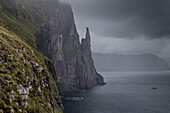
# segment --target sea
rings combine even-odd
[[[103,76],[107,85],[99,86],[98,86],[88,90],[84,90],[79,93],[65,95],[62,101],[63,101],[64,109],[65,107],[64,113],[170,113],[170,71],[157,71],[153,72],[149,71],[145,72],[134,72],[130,71],[132,72],[100,72]]]

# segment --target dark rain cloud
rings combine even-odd
[[[76,17],[81,25],[82,22],[93,23],[93,26],[91,25],[94,30],[94,33],[103,36],[121,38],[135,38],[144,37],[152,39],[157,38],[169,38],[170,36],[170,0],[60,0],[69,2],[73,6],[75,13]]]
[[[90,29],[92,40],[92,51],[100,53],[106,53],[125,54],[123,55],[130,54],[132,55],[137,54],[154,54],[158,55],[163,58],[170,57],[170,4],[170,0],[60,0],[67,2],[71,4],[74,11],[75,21],[76,19],[77,28],[81,38],[85,36],[85,28],[88,26]]]

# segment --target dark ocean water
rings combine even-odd
[[[166,71],[168,72],[101,72],[101,73],[104,77],[107,84],[103,86],[99,86],[86,91],[84,91],[80,93],[69,95],[67,95],[67,98],[63,100],[63,102],[65,109],[64,113],[170,113],[170,72]]]

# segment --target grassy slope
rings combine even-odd
[[[39,29],[39,25],[29,21],[30,14],[29,13],[25,11],[20,9],[20,7],[16,7],[7,3],[2,0],[0,2],[4,10],[0,12],[0,113],[3,109],[3,111],[9,111],[12,109],[18,113],[21,109],[23,113],[26,109],[27,112],[47,112],[52,111],[52,107],[49,106],[50,101],[48,95],[53,92],[53,95],[58,96],[56,91],[55,93],[54,90],[57,90],[56,89],[54,80],[44,62],[46,60],[50,61],[40,53],[36,48],[35,43],[35,39],[34,35]],[[22,100],[21,97],[22,96],[18,93],[17,86],[21,85],[26,88],[28,87],[28,83],[30,79],[33,79],[37,82],[31,82],[32,87],[34,88],[34,92],[29,94],[27,102],[28,102],[28,106],[25,108],[21,105],[20,105]],[[30,63],[30,61],[34,61],[33,62],[38,64],[38,65],[43,67],[43,71],[41,72],[36,73],[33,71],[33,67]],[[48,82],[43,87],[41,83],[44,81],[44,78],[49,78],[49,85],[53,86],[52,89],[54,91],[50,91],[49,87],[47,86]],[[59,108],[56,104],[54,111],[57,113],[63,112]],[[20,11],[21,15],[25,17],[20,19],[16,13],[16,12]],[[15,99],[10,102],[10,96],[8,95],[13,95]],[[39,87],[41,87],[42,92],[38,92]],[[17,0],[19,5],[21,1]],[[28,19],[23,19],[26,18]]]

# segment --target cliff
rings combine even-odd
[[[94,86],[98,84],[99,85],[101,85],[105,84],[103,78],[100,74],[98,74],[94,66],[94,62],[92,58],[91,45],[91,39],[90,35],[89,30],[90,29],[86,28],[86,38],[84,39],[82,39],[81,44],[82,58],[83,66],[85,67],[83,67],[85,70],[85,75],[84,73],[85,78],[86,79],[81,81],[83,84],[83,81],[87,82],[86,83],[86,87],[89,88]]]
[[[98,71],[159,71],[168,70],[170,69],[167,62],[161,58],[156,55],[149,54],[133,55],[126,55],[108,54],[98,54],[94,53],[93,56],[95,63],[95,65]]]
[[[59,93],[57,87],[57,79],[54,67],[52,61],[45,57],[36,47],[35,42],[35,38],[34,34],[39,31],[39,24],[36,20],[41,20],[40,15],[37,15],[38,12],[36,7],[30,5],[27,1],[17,0],[0,0],[0,112],[11,113],[31,113],[35,112],[42,113],[47,113],[51,112],[58,113],[62,113],[63,106],[59,96]]]
[[[90,38],[89,32],[88,28],[86,38],[82,40],[82,45],[79,41],[79,36],[77,32],[72,10],[70,5],[59,3],[58,0],[0,0],[0,112],[12,112],[10,113],[19,112],[25,113],[28,112],[33,112],[50,113],[48,112],[62,113],[63,108],[62,103],[59,96],[59,92],[62,93],[70,93],[84,89],[87,89],[97,85],[104,84],[103,77],[97,73],[94,67],[93,60],[91,55]]]
[[[41,26],[41,28],[40,32],[36,35],[37,39],[37,46],[43,53],[45,55],[49,58],[54,62],[56,72],[58,76],[58,84],[60,93],[69,93],[79,91],[83,89],[87,89],[100,84],[104,84],[104,81],[102,76],[96,72],[93,62],[91,54],[90,41],[91,40],[87,39],[91,37],[87,36],[86,39],[82,40],[82,44],[80,44],[79,40],[79,36],[77,32],[72,10],[70,5],[66,4],[62,4],[60,3],[56,9],[49,13],[48,18],[48,22],[45,24]],[[89,33],[89,31],[86,32]]]

